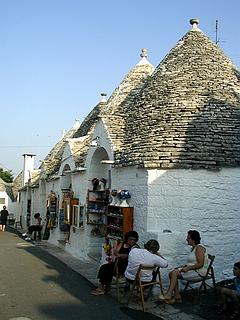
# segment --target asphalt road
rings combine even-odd
[[[91,320],[100,319],[109,320],[113,319],[120,320],[143,319],[148,320],[161,319],[153,315],[123,307],[115,301],[112,297],[107,295],[95,297],[90,294],[93,285],[84,278],[57,259],[33,244],[25,241],[17,234],[10,230],[6,232],[0,232],[0,272],[1,276],[0,285],[0,320],[25,320],[29,319],[34,320]]]

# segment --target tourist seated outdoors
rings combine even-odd
[[[96,295],[102,295],[106,293],[108,291],[114,275],[115,260],[118,258],[118,274],[120,275],[124,275],[125,270],[127,266],[129,253],[132,248],[137,245],[137,242],[139,237],[137,232],[135,231],[130,231],[126,233],[124,237],[124,241],[119,244],[116,248],[114,252],[114,258],[116,259],[112,259],[107,263],[103,264],[99,269],[97,278],[98,278],[100,283],[98,287],[91,292],[91,294]]]
[[[186,280],[194,279],[199,278],[199,279],[206,274],[208,266],[208,254],[206,249],[200,242],[201,238],[199,232],[195,230],[189,230],[187,234],[187,244],[191,247],[191,251],[188,258],[186,265],[176,267],[176,268],[169,273],[170,283],[168,290],[164,296],[160,296],[160,300],[163,300],[166,304],[182,303],[181,294],[180,294],[178,281],[179,279]]]
[[[35,222],[34,224],[29,226],[28,228],[28,232],[21,235],[26,238],[24,239],[30,241],[31,239],[32,233],[35,231],[41,231],[42,229],[42,220],[40,216],[40,213],[36,213],[35,215],[34,213]]]
[[[133,283],[135,279],[136,274],[140,265],[154,266],[158,266],[162,268],[167,268],[168,264],[167,260],[159,253],[160,246],[157,240],[151,239],[144,245],[144,249],[137,248],[133,248],[130,252],[128,258],[128,264],[126,270],[124,274],[126,278],[129,283]],[[140,274],[141,282],[146,283],[151,282],[153,278],[152,270],[145,270]]]
[[[220,297],[220,301],[221,303],[218,307],[217,313],[219,314],[223,314],[227,313],[229,309],[231,309],[231,311],[233,311],[230,316],[229,319],[233,320],[236,319],[240,319],[240,261],[234,264],[233,268],[233,272],[234,278],[222,281],[223,287],[218,287],[218,293]],[[233,303],[233,307],[234,308],[229,308],[229,303]]]

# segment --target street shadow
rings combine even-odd
[[[92,283],[78,273],[73,270],[57,258],[53,256],[39,246],[32,246],[31,243],[26,242],[26,246],[22,246],[16,247],[20,250],[23,250],[34,256],[44,262],[46,269],[55,270],[54,275],[45,276],[39,279],[42,281],[50,284],[55,284],[71,295],[73,299],[77,303],[69,303],[67,302],[61,305],[57,300],[56,304],[49,303],[47,304],[41,304],[41,301],[38,301],[38,309],[43,315],[43,319],[72,320],[95,320],[103,318],[106,320],[128,320],[132,319],[145,320],[157,319],[153,315],[142,312],[138,310],[126,310],[129,308],[123,308],[111,295],[95,296],[91,295],[91,291],[94,287]],[[24,241],[16,230],[7,229],[10,233]]]

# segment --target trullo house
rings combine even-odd
[[[107,100],[99,103],[86,118],[70,138],[65,140],[63,150],[60,158],[48,156],[42,167],[39,186],[43,205],[40,213],[45,216],[46,206],[50,206],[51,216],[56,218],[50,231],[48,240],[56,244],[67,236],[65,249],[79,257],[94,257],[100,260],[105,234],[116,238],[121,237],[123,231],[130,227],[139,232],[141,244],[150,238],[157,238],[161,244],[162,253],[170,262],[170,268],[184,260],[188,250],[185,240],[188,229],[196,229],[201,233],[202,241],[207,247],[209,253],[216,255],[215,268],[218,279],[231,272],[232,263],[239,259],[240,245],[238,239],[239,234],[240,202],[240,73],[218,46],[211,41],[199,28],[197,19],[191,19],[191,28],[159,64],[156,69],[148,62],[145,49],[143,50],[140,62],[133,68]],[[115,190],[126,190],[116,196]],[[55,163],[48,171],[51,161]],[[114,205],[108,205],[117,199]]]

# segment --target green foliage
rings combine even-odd
[[[8,183],[14,182],[13,181],[14,178],[12,172],[10,171],[4,171],[1,167],[0,169],[0,178],[4,181]]]

